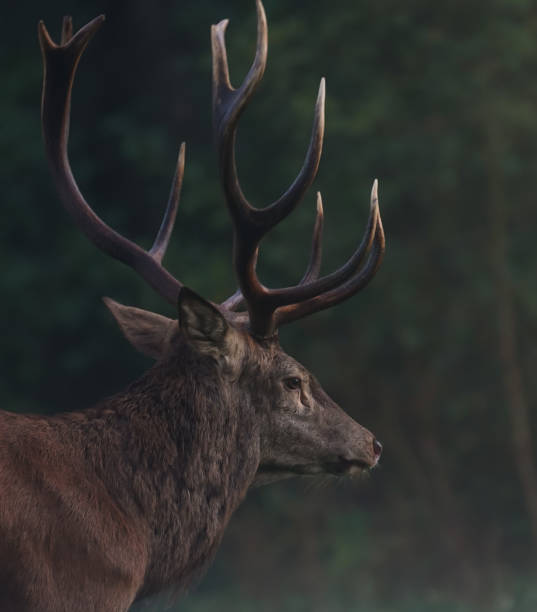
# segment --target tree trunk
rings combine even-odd
[[[488,143],[486,159],[490,207],[491,258],[495,283],[495,296],[500,373],[510,420],[513,450],[516,467],[522,488],[534,544],[534,554],[537,553],[537,471],[535,465],[528,405],[517,348],[516,316],[513,291],[508,266],[508,241],[506,233],[507,217],[506,211],[510,201],[506,196],[504,179],[499,161],[503,149],[500,136],[491,121],[487,126]]]

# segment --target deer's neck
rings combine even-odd
[[[102,418],[110,424],[102,432],[105,439],[95,458],[98,469],[113,495],[147,524],[149,555],[150,560],[142,595],[176,584],[184,585],[212,559],[230,516],[242,500],[254,478],[259,461],[259,437],[254,412],[248,400],[230,383],[223,381],[212,362],[187,355],[157,365],[124,392],[108,400],[95,409],[93,427]]]

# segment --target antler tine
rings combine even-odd
[[[181,192],[184,174],[185,160],[185,151],[186,145],[184,141],[181,145],[177,161],[176,170],[173,179],[168,202],[160,229],[154,243],[149,252],[153,259],[159,263],[161,263],[167,249],[175,223]]]
[[[314,116],[311,137],[303,165],[295,180],[288,189],[277,201],[263,209],[256,210],[258,217],[258,223],[264,227],[263,235],[285,218],[299,204],[316,177],[321,157],[324,137],[325,117],[325,102],[326,82],[324,76],[320,82],[319,88],[314,111]]]
[[[42,123],[46,152],[63,205],[89,239],[108,254],[133,268],[146,282],[171,303],[176,302],[181,283],[167,272],[160,264],[175,217],[182,177],[184,158],[184,147],[182,147],[171,196],[161,229],[151,253],[146,251],[113,230],[97,216],[83,197],[73,176],[68,157],[68,137],[70,117],[70,101],[73,82],[78,62],[89,41],[105,20],[102,14],[87,24],[73,35],[71,18],[64,18],[60,46],[53,42],[43,22],[39,23],[38,33],[44,62],[44,78],[42,100]]]
[[[322,254],[322,235],[323,231],[324,217],[321,193],[317,191],[316,210],[316,218],[313,232],[310,258],[308,266],[299,284],[300,285],[306,284],[313,280],[316,280],[319,276],[321,266]]]
[[[301,302],[281,307],[275,313],[275,325],[279,326],[309,315],[337,304],[352,296],[363,288],[371,281],[382,262],[385,250],[385,237],[382,222],[378,208],[378,182],[375,178],[371,193],[371,208],[376,210],[377,216],[375,227],[374,241],[367,260],[365,264],[354,276],[350,276],[346,281],[332,289]]]
[[[328,290],[332,289],[347,281],[357,270],[370,250],[375,237],[376,229],[380,216],[378,207],[377,184],[375,179],[372,189],[369,218],[363,238],[358,247],[344,265],[334,272],[316,280],[293,287],[269,290],[273,306],[278,307],[287,305],[308,299]]]
[[[264,8],[260,0],[256,0],[257,12],[257,40],[254,60],[241,86],[235,91],[230,82],[225,37],[225,32],[230,20],[226,19],[211,27],[211,33],[213,60],[213,107],[216,132],[222,130],[231,135],[238,119],[263,76],[266,67],[268,43],[267,24]]]
[[[242,305],[244,301],[244,297],[241,290],[237,289],[235,293],[222,302],[220,305],[224,310],[230,311],[234,311]]]
[[[340,286],[303,302],[282,307],[275,312],[275,327],[280,326],[336,305],[354,295],[369,283],[375,275],[382,262],[385,250],[385,237],[381,220],[379,216],[373,246],[366,263],[359,273]]]

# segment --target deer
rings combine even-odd
[[[129,266],[165,300],[176,308],[177,319],[103,299],[132,347],[154,360],[154,365],[126,389],[88,409],[45,416],[0,411],[0,609],[13,612],[126,611],[135,602],[167,589],[184,589],[211,563],[231,516],[251,487],[294,476],[364,474],[377,465],[383,447],[373,434],[346,414],[324,391],[315,377],[280,347],[278,328],[344,301],[365,287],[376,274],[386,247],[379,209],[376,179],[373,184],[366,230],[356,250],[341,268],[321,277],[323,207],[319,192],[309,263],[300,283],[291,287],[267,288],[255,272],[259,247],[264,236],[296,208],[316,176],[323,144],[325,81],[321,80],[315,107],[311,140],[302,167],[293,183],[277,201],[263,208],[253,207],[243,194],[238,178],[235,157],[237,122],[262,77],[267,59],[267,21],[261,0],[257,0],[257,44],[252,66],[238,89],[230,84],[225,39],[227,19],[212,27],[214,133],[222,188],[234,231],[233,263],[239,289],[220,304],[207,300],[172,276],[162,264],[176,218],[185,166],[185,143],[181,145],[164,218],[152,247],[146,251],[108,226],[85,201],[71,170],[68,153],[71,93],[76,69],[85,48],[105,19],[99,16],[74,33],[71,17],[64,17],[60,44],[54,42],[42,21],[37,28],[43,57],[42,129],[46,153],[61,202],[83,234],[105,253]]]

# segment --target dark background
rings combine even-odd
[[[342,305],[281,330],[283,346],[317,374],[326,389],[352,416],[374,431],[385,446],[381,467],[363,482],[290,481],[252,492],[232,521],[212,570],[179,607],[187,612],[240,611],[330,612],[527,611],[536,610],[537,480],[535,441],[537,302],[537,176],[537,5],[525,0],[453,0],[436,4],[426,0],[266,1],[269,29],[269,63],[264,80],[240,124],[238,140],[239,173],[247,196],[259,207],[268,204],[288,186],[300,167],[309,138],[313,107],[320,76],[328,77],[326,148],[316,184],[299,209],[262,244],[259,273],[266,284],[281,286],[299,280],[308,258],[316,189],[322,189],[326,214],[324,271],[336,268],[352,251],[364,228],[372,179],[377,178],[388,247],[384,265],[368,290]],[[148,248],[159,225],[180,140],[187,140],[186,176],[177,229],[165,263],[186,284],[212,300],[222,300],[236,289],[231,268],[231,231],[219,185],[211,131],[209,25],[229,16],[228,42],[232,83],[239,85],[254,54],[256,4],[251,0],[42,2],[23,0],[4,7],[0,40],[0,151],[1,407],[11,410],[41,412],[80,409],[118,390],[151,364],[129,349],[100,300],[101,295],[173,316],[173,312],[128,269],[99,253],[75,230],[56,197],[43,154],[39,120],[41,65],[35,27],[41,17],[57,39],[63,14],[72,13],[77,27],[104,11],[108,19],[84,55],[75,85],[70,150],[75,175],[94,209],[117,230]],[[142,609],[164,610],[166,600]]]

